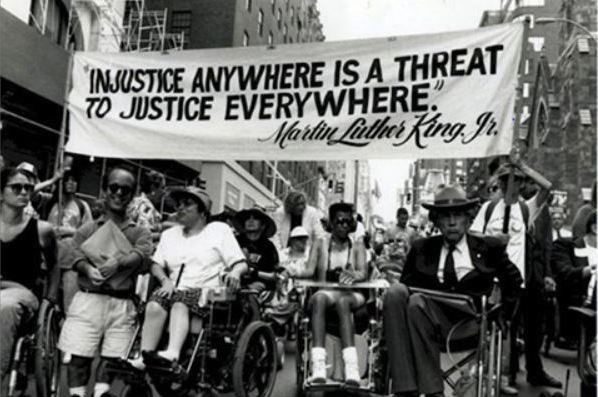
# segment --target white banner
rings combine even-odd
[[[517,73],[522,45],[523,23],[513,23],[460,32],[338,42],[282,45],[271,48],[259,47],[195,50],[163,53],[75,53],[73,70],[73,88],[69,97],[70,135],[66,151],[104,157],[189,159],[220,160],[324,160],[380,158],[465,158],[507,154],[512,146]]]

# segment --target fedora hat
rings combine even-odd
[[[468,199],[464,190],[458,186],[446,186],[437,192],[434,197],[434,201],[431,203],[422,203],[423,207],[429,210],[434,210],[438,211],[459,209],[466,210],[475,207],[478,202],[478,199]]]
[[[174,200],[178,200],[182,197],[186,196],[191,197],[196,200],[202,203],[206,209],[209,214],[210,212],[212,203],[211,199],[208,194],[205,190],[198,187],[192,186],[188,186],[184,187],[175,187],[170,190],[169,194]]]
[[[244,225],[246,220],[252,215],[258,219],[260,219],[265,226],[264,235],[266,238],[270,238],[276,233],[277,229],[276,225],[273,219],[261,208],[256,206],[252,208],[242,210],[237,213],[234,218],[235,225],[237,226],[238,230],[244,230]]]

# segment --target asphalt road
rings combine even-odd
[[[580,397],[579,386],[579,379],[575,367],[575,352],[562,350],[554,348],[551,352],[550,357],[543,357],[544,366],[547,372],[561,381],[565,384],[567,371],[570,370],[570,377],[567,397]],[[287,352],[283,369],[278,372],[275,386],[272,397],[295,397],[296,389],[294,343],[287,343]],[[529,386],[525,380],[525,371],[520,371],[518,378],[519,397],[538,397],[543,390],[553,393],[559,390]],[[35,396],[35,386],[32,380],[26,393],[29,396]],[[452,392],[448,386],[445,391],[445,396],[452,396]],[[64,386],[61,397],[68,397],[68,392]],[[316,397],[320,397],[323,393],[311,393],[310,396]],[[443,365],[448,363],[447,357],[443,355]],[[118,392],[121,387],[117,384],[114,389],[114,392]],[[525,368],[523,357],[521,363],[521,368]],[[66,378],[63,373],[63,385],[65,385]],[[331,393],[327,393],[326,397],[331,397]],[[560,390],[564,395],[564,389]],[[157,393],[154,394],[158,397]]]

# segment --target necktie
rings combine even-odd
[[[557,238],[560,239],[562,238],[561,234],[560,229],[557,229]]]
[[[455,269],[455,265],[453,255],[455,249],[455,245],[448,245],[448,252],[445,260],[443,272],[444,285],[445,285],[447,289],[452,289],[457,285],[458,281]]]

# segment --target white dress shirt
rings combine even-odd
[[[460,280],[469,272],[474,269],[471,259],[470,253],[467,242],[466,236],[465,234],[457,244],[456,244],[452,254],[455,266],[455,272],[458,280]],[[443,278],[444,274],[444,266],[448,252],[449,254],[448,243],[444,242],[441,250],[437,275],[440,281],[444,282]]]

